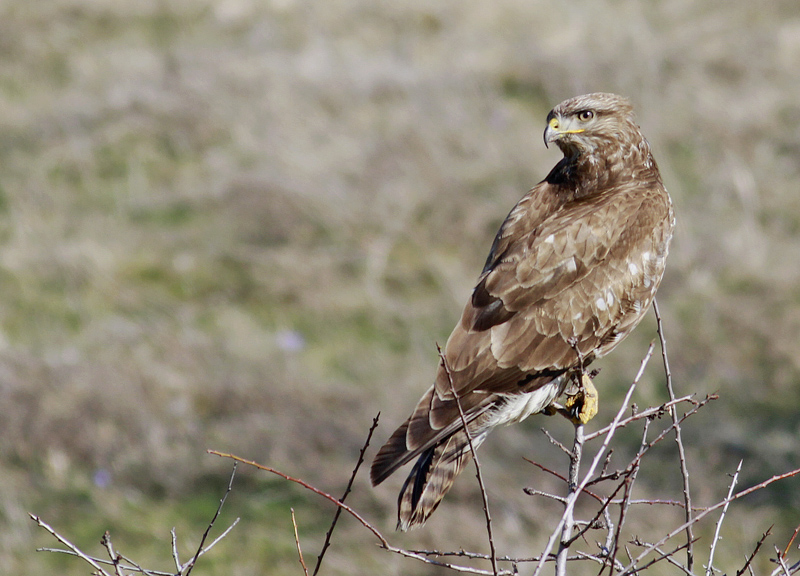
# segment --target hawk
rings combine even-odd
[[[564,155],[548,175],[516,204],[498,230],[480,277],[444,349],[433,386],[426,392],[408,419],[393,434],[377,454],[371,466],[371,484],[378,485],[401,466],[417,458],[399,496],[398,530],[422,525],[435,510],[461,470],[473,458],[459,408],[463,412],[473,447],[479,446],[494,427],[523,420],[530,415],[549,409],[572,381],[588,389],[589,398],[595,391],[584,371],[591,362],[613,350],[642,320],[661,282],[674,225],[673,208],[650,148],[635,121],[629,100],[610,93],[594,93],[565,100],[548,113],[544,144],[556,143]],[[573,417],[585,422],[596,413],[596,403],[573,407]]]

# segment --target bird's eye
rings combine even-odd
[[[583,122],[586,122],[590,120],[594,117],[594,112],[590,110],[584,110],[580,112],[579,111],[578,116],[579,120]]]

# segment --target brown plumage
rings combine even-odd
[[[595,93],[566,100],[549,112],[544,144],[556,142],[565,157],[512,209],[497,234],[476,287],[446,345],[434,384],[424,395],[407,421],[395,431],[374,459],[371,470],[372,485],[379,484],[402,465],[418,458],[399,495],[398,528],[404,530],[424,523],[472,457],[452,389],[456,391],[476,448],[494,426],[517,422],[548,407],[564,390],[571,377],[611,350],[634,329],[650,306],[662,277],[674,223],[672,206],[649,146],[635,122],[630,101],[613,94]]]

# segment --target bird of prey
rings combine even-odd
[[[556,143],[564,155],[549,174],[516,204],[500,227],[478,281],[444,349],[433,386],[424,395],[409,418],[393,434],[377,454],[371,466],[371,480],[375,486],[412,459],[417,459],[399,495],[398,530],[422,525],[435,510],[461,470],[472,458],[471,446],[478,447],[495,426],[519,422],[530,415],[550,409],[571,382],[585,389],[585,400],[572,406],[572,418],[583,423],[596,414],[596,392],[584,369],[594,360],[610,352],[636,327],[648,309],[661,281],[674,225],[672,204],[649,146],[634,119],[632,106],[627,99],[610,93],[594,93],[565,100],[548,113],[544,144]]]

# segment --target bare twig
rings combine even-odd
[[[608,453],[607,451],[606,457],[601,470],[600,473],[601,476],[607,473],[609,467],[611,463],[611,458],[613,454],[613,449],[609,449]]]
[[[121,554],[122,560],[130,565],[120,565],[123,570],[141,573],[146,576],[175,576],[175,572],[168,572],[145,569],[135,562]],[[43,547],[45,548],[37,548],[37,552],[47,552],[63,554],[83,558],[83,555],[73,550],[69,550]],[[86,556],[98,564],[112,566],[115,564],[112,561],[102,558]]]
[[[642,436],[639,449],[634,460],[634,464],[630,466],[631,472],[628,483],[632,486],[636,479],[644,453],[648,450],[651,445],[647,440],[648,431],[651,420],[646,418],[643,425]],[[621,504],[621,515],[619,523],[621,527],[624,518],[631,504],[631,492],[626,485],[626,491]]]
[[[595,485],[610,479],[615,480],[621,477],[627,477],[634,473],[640,464],[647,451],[667,436],[669,432],[675,428],[676,422],[665,429],[651,441],[645,442],[646,438],[646,434],[650,419],[646,419],[645,422],[644,434],[641,446],[636,456],[628,465],[624,470],[621,470],[596,477],[587,483],[587,485]],[[708,397],[700,402],[696,403],[693,409],[687,412],[679,419],[678,424],[679,424],[694,414],[712,398]],[[644,503],[662,503],[659,501],[644,501]],[[686,506],[684,501],[680,506]]]
[[[798,525],[795,529],[792,535],[782,553],[782,556],[786,556],[789,550],[789,549],[797,536],[799,531],[800,531],[800,525]]]
[[[601,546],[598,542],[598,545],[601,549],[604,558],[609,557],[612,548],[618,549],[617,548],[615,537],[617,533],[611,518],[611,514],[608,506],[607,505],[603,511],[603,515],[607,530],[606,535],[606,540]],[[615,560],[613,562],[618,563],[621,568],[621,563]],[[614,554],[614,559],[616,555]]]
[[[791,576],[791,572],[789,568],[786,564],[780,550],[779,550],[776,545],[775,549],[776,555],[776,561],[780,567],[779,569],[772,573],[775,574],[779,571],[783,573],[786,576]]]
[[[445,557],[461,557],[475,559],[490,560],[490,555],[483,553],[473,552],[465,550],[451,551],[417,549],[407,551],[428,556]],[[515,558],[507,556],[498,556],[497,558],[498,562],[508,562],[519,563],[532,562],[538,560],[538,558]]]
[[[181,572],[182,576],[189,576],[198,558],[229,532],[238,521],[238,519],[229,527],[221,537],[217,539],[206,549],[204,549],[205,542],[224,505],[226,500],[232,489],[233,482],[237,468],[237,464],[235,461],[229,480],[227,488],[220,501],[217,509],[208,526],[204,532],[194,556],[187,564],[182,567]]]
[[[476,474],[482,498],[486,522],[486,526],[490,550],[491,560],[490,560],[493,572],[496,576],[498,572],[496,553],[492,529],[492,524],[488,501],[488,497],[482,477],[481,469],[473,441],[463,409],[453,381],[451,373],[445,357],[439,345],[437,343],[437,349],[444,369],[448,379],[449,385],[457,406],[463,429],[465,433],[473,459],[476,470]]]
[[[121,567],[126,570],[142,573],[145,576],[160,576],[163,574],[161,572],[150,570],[145,569],[137,563],[124,555],[120,554],[123,560],[132,566],[133,568],[126,566]],[[170,574],[170,576],[174,576],[174,574]]]
[[[546,492],[528,487],[523,488],[523,492],[528,495],[533,496],[539,496],[559,502],[564,505],[568,502],[566,497],[548,493]]]
[[[604,500],[602,501],[602,505],[595,515],[586,525],[583,529],[573,536],[569,543],[571,543],[581,537],[598,521],[600,517],[606,515],[608,508],[612,503],[617,504],[623,504],[627,500],[624,498],[618,501],[613,500],[614,496],[626,485],[627,479],[627,474],[625,479],[617,485],[613,492]],[[608,518],[606,523],[610,526],[613,525]],[[613,534],[609,539],[609,540],[613,539]],[[610,550],[609,546],[606,547]]]
[[[693,572],[689,572],[688,569],[675,558],[675,553],[684,547],[685,547],[685,543],[684,545],[678,547],[671,552],[666,555],[663,559],[680,570],[687,576],[695,576]],[[660,554],[663,554],[663,552],[660,548],[655,550]],[[699,540],[699,537],[695,539],[695,542]]]
[[[35,521],[37,525],[43,528],[64,545],[75,555],[79,557],[89,564],[103,576],[111,576],[100,565],[97,560],[87,555],[65,538],[59,534],[50,526],[42,520],[39,516],[29,513],[30,518]],[[111,561],[108,563],[114,565]]]
[[[573,493],[569,496],[565,511],[556,527],[553,531],[547,543],[534,572],[534,576],[539,576],[546,560],[556,541],[560,536],[562,528],[567,517],[574,507],[578,497],[583,490],[604,456],[616,430],[616,425],[622,420],[622,416],[627,408],[631,397],[652,355],[654,347],[651,343],[646,354],[641,363],[640,368],[625,397],[620,409],[616,415],[601,447],[598,451],[581,483]]]
[[[758,553],[763,544],[768,536],[771,534],[772,526],[770,526],[767,530],[762,536],[757,543],[753,551],[750,556],[746,558],[746,561],[742,568],[736,572],[735,576],[741,576],[745,571],[749,569],[753,560]]]
[[[498,572],[484,570],[468,566],[463,566],[445,562],[441,562],[428,558],[422,554],[396,547],[388,544],[385,549],[389,551],[405,557],[417,559],[425,563],[449,569],[458,572],[476,574],[483,576],[516,576],[516,572],[507,570],[498,570]]]
[[[380,411],[375,417],[367,435],[365,442],[360,451],[357,463],[354,468],[344,493],[339,502],[343,503],[350,492],[357,473],[364,460],[364,455],[370,443],[373,434],[378,425],[380,415]],[[332,535],[341,513],[342,508],[338,506],[330,527],[326,534],[323,546],[317,558],[317,561],[313,572],[313,576],[318,574],[324,556],[330,544]]]
[[[775,475],[768,479],[758,484],[734,494],[731,498],[726,498],[714,505],[707,508],[692,518],[691,522],[696,523],[712,512],[726,505],[727,503],[732,502],[768,486],[775,482],[800,474],[800,468],[778,475]],[[643,570],[636,566],[645,556],[681,532],[686,530],[686,522],[670,532],[657,542],[648,546],[635,558],[630,561],[623,572],[623,574],[629,574]]]
[[[36,515],[30,514],[31,518],[69,549],[60,549],[42,548],[37,550],[67,554],[77,556],[92,566],[95,570],[94,574],[101,576],[111,576],[100,566],[113,566],[115,576],[125,576],[125,572],[141,573],[145,576],[188,576],[197,559],[224,538],[238,522],[238,518],[218,537],[208,546],[203,545],[219,514],[227,496],[231,492],[236,466],[234,466],[227,489],[211,522],[203,537],[197,552],[193,558],[183,566],[180,563],[177,550],[177,540],[174,527],[171,531],[172,543],[172,556],[176,566],[176,572],[165,572],[146,569],[114,549],[109,532],[105,532],[100,542],[106,550],[110,560],[94,557],[86,554],[58,533]]]
[[[790,566],[787,565],[785,559],[785,551],[783,554],[775,545],[776,559],[771,559],[772,562],[779,564],[779,567],[774,570],[771,576],[776,576],[780,573],[789,574],[794,574],[800,571],[800,560]]]
[[[617,428],[622,428],[633,422],[643,419],[658,416],[666,412],[671,407],[681,403],[688,402],[696,405],[698,403],[694,399],[694,394],[675,399],[656,407],[652,407],[624,419],[618,424]],[[597,437],[605,435],[611,426],[607,426],[585,436],[586,441],[590,441]],[[712,399],[717,399],[714,395]]]
[[[552,444],[560,449],[565,454],[569,457],[572,455],[572,451],[566,447],[563,443],[560,442],[551,435],[550,432],[543,428],[541,430]]]
[[[227,536],[230,531],[239,523],[240,519],[237,517],[228,527],[228,528],[223,532],[207,546],[201,551],[200,556],[201,556],[210,550],[218,543]]]
[[[686,567],[681,565],[674,560],[673,557],[678,551],[688,547],[691,543],[687,542],[680,545],[668,552],[663,552],[657,545],[653,548],[659,555],[640,568],[635,571],[638,572],[643,572],[653,565],[663,560],[665,560],[678,567],[688,576],[692,576],[692,572],[688,571]],[[640,545],[649,546],[647,544],[641,543],[637,543]]]
[[[356,511],[333,496],[309,484],[301,479],[292,477],[278,470],[232,454],[209,449],[207,453],[236,461],[279,476],[289,481],[300,485],[310,491],[327,499],[347,512],[375,535],[384,547],[389,547],[389,543],[378,530],[362,517]]]
[[[713,576],[713,562],[717,544],[721,536],[719,536],[722,524],[728,508],[729,502],[723,507],[720,517],[716,524],[714,536],[712,541],[706,573],[707,576]],[[743,461],[741,459],[732,478],[727,495],[727,499],[731,497],[739,476]]]
[[[407,550],[391,545],[379,530],[348,505],[341,502],[335,497],[317,488],[303,480],[288,475],[278,470],[232,454],[208,449],[207,453],[236,461],[276,475],[289,481],[295,483],[312,492],[326,499],[352,516],[377,538],[382,548],[402,556],[416,559],[429,564],[447,568],[454,571],[489,576],[514,576],[513,571],[499,570],[496,575],[493,571],[482,570],[473,567],[456,565],[444,562],[439,562],[426,557],[422,554]]]
[[[674,424],[676,442],[678,449],[681,473],[683,481],[683,488],[685,504],[685,509],[687,544],[686,550],[687,556],[687,567],[690,573],[692,571],[694,558],[693,549],[694,538],[693,534],[692,511],[689,475],[687,461],[683,444],[681,430],[677,413],[674,406],[668,408]],[[670,367],[668,357],[666,339],[664,333],[663,326],[656,299],[653,299],[653,307],[657,323],[657,331],[661,347],[666,379],[666,385],[670,400],[674,400],[675,398]]]
[[[681,501],[672,500],[650,499],[630,499],[629,502],[632,505],[658,505],[671,506],[681,508],[685,507],[685,503]],[[620,504],[622,500],[612,500],[610,504]],[[705,508],[695,506],[694,511],[703,511]]]
[[[645,449],[641,451],[637,457],[628,467],[625,471],[607,475],[606,477],[598,477],[589,482],[588,485],[592,485],[609,478],[615,478],[629,472],[632,466],[637,465],[645,453],[651,448],[658,443],[674,429],[684,421],[695,414],[710,401],[716,399],[717,395],[709,395],[704,400],[697,402],[693,402],[694,407],[679,418],[677,423],[673,422],[669,427],[665,429],[645,446]],[[605,427],[607,431],[611,427]]]
[[[425,550],[409,550],[409,552],[431,556],[444,557],[461,557],[475,559],[490,560],[489,554],[477,553],[463,550],[453,551]],[[498,556],[498,562],[506,562],[514,564],[520,564],[538,562],[541,558],[537,556],[529,557],[520,557]],[[601,564],[603,560],[598,556],[579,551],[576,551],[575,555],[567,557],[568,562],[590,559]],[[550,555],[545,561],[555,561],[554,555]],[[619,564],[620,569],[623,566]]]
[[[177,540],[176,531],[174,527],[170,531],[171,535],[172,551],[172,556],[177,570],[179,574],[181,570],[181,565],[177,548]]]
[[[620,540],[622,527],[625,521],[630,504],[633,483],[634,483],[638,474],[639,465],[645,453],[652,444],[648,443],[647,438],[648,431],[651,420],[649,418],[644,420],[644,424],[642,432],[642,437],[639,449],[633,461],[628,467],[629,472],[626,476],[622,483],[624,487],[623,495],[619,507],[619,518],[616,526],[616,530],[613,537],[609,537],[610,547],[609,545],[608,556],[609,575],[613,574],[613,567],[616,563],[616,558]],[[609,498],[613,498],[613,493]]]
[[[109,531],[105,531],[103,536],[101,540],[101,544],[105,547],[108,553],[115,570],[115,574],[118,576],[125,576],[122,571],[120,563],[121,559],[121,556],[115,552],[112,544]]]
[[[568,490],[567,499],[565,503],[565,510],[561,532],[561,537],[559,543],[559,548],[556,557],[556,576],[566,576],[566,565],[569,549],[572,542],[572,533],[574,522],[574,505],[569,507],[569,499],[574,493],[576,500],[578,494],[576,491],[579,479],[580,465],[583,451],[584,437],[584,426],[581,424],[576,424],[574,441],[572,450],[570,454],[570,461],[568,483]]]
[[[685,548],[687,544],[685,543],[668,552],[664,552],[660,547],[657,547],[653,550],[661,556],[650,562],[649,561],[648,567],[660,561],[665,560],[682,571],[687,576],[695,576],[690,572],[688,572],[686,567],[678,562],[674,557],[675,553]],[[651,544],[642,542],[638,538],[629,543],[639,546],[648,546]],[[643,567],[640,572],[645,570]]]
[[[522,459],[531,464],[552,475],[566,483],[568,483],[568,479],[561,474],[537,462],[524,457]],[[584,493],[590,496],[599,502],[603,502],[603,498],[587,489],[584,489]],[[523,491],[528,494],[532,495],[538,491],[531,488],[524,488]]]
[[[295,515],[294,509],[290,508],[296,546],[299,558],[299,561],[303,570],[305,576],[308,576],[309,573],[303,557],[301,546],[300,544],[298,530]]]

